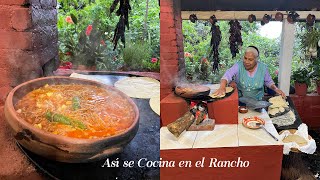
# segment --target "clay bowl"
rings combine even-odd
[[[239,112],[243,114],[247,113],[248,111],[247,107],[245,106],[240,106],[239,108]]]
[[[93,81],[67,77],[61,77],[58,76],[54,77],[38,78],[21,84],[13,89],[8,95],[5,105],[5,116],[8,123],[13,130],[15,139],[25,148],[37,154],[52,160],[63,162],[76,163],[96,161],[111,155],[122,152],[123,148],[132,140],[138,131],[139,121],[139,112],[137,107],[133,101],[126,95],[113,87]],[[125,131],[119,134],[110,137],[94,139],[82,139],[67,137],[50,133],[37,128],[17,116],[14,105],[24,96],[29,92],[46,84],[72,84],[70,83],[78,84],[93,85],[104,88],[119,94],[130,103],[135,113],[132,125]]]

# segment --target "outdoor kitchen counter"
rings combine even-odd
[[[280,145],[281,145],[281,142],[275,140],[266,132],[262,129],[248,129],[242,125],[242,118],[248,117],[257,116],[265,120],[265,128],[276,137],[278,137],[278,133],[273,124],[266,111],[258,112],[250,110],[245,114],[238,114],[238,124],[216,124],[213,131],[184,131],[178,139],[170,133],[166,127],[162,127],[160,130],[160,150],[171,149],[176,149],[209,148],[228,147],[251,146]]]
[[[258,116],[262,118],[266,121],[266,129],[273,134],[277,136],[277,132],[265,110],[260,113],[258,112],[250,111],[245,114],[239,114],[238,119],[238,124],[216,124],[213,131],[184,131],[178,139],[170,133],[166,127],[160,128],[160,156],[164,161],[175,161],[177,166],[168,168],[165,167],[161,168],[160,175],[161,179],[197,179],[200,174],[202,179],[259,179],[261,180],[280,179],[283,154],[283,147],[280,142],[274,140],[271,136],[261,129],[254,130],[246,128],[242,125],[242,121],[243,117]],[[240,162],[235,164],[240,164],[247,161],[248,167],[235,166],[224,166],[217,168],[213,162],[228,162]],[[178,167],[178,163],[186,160],[191,162],[191,166],[187,168]],[[203,168],[195,167],[195,163],[202,160],[203,162]]]
[[[279,145],[283,144],[281,142],[274,139],[266,132],[261,128],[259,129],[250,129],[243,126],[242,123],[243,118],[247,117],[251,117],[255,116],[259,117],[265,121],[265,129],[273,135],[278,138],[279,135],[270,118],[267,113],[263,108],[262,112],[258,112],[253,110],[248,109],[250,110],[247,113],[243,114],[239,113],[238,116],[238,132],[239,146],[248,146],[275,145]]]

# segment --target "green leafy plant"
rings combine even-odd
[[[311,64],[312,70],[311,75],[312,79],[316,82],[317,86],[320,86],[320,59],[318,58],[319,59],[315,59]]]
[[[199,63],[198,62],[194,62],[192,57],[186,57],[186,54],[185,57],[185,68],[186,78],[187,80],[192,81],[193,77],[193,76],[195,73],[196,66],[197,67],[199,67]]]
[[[141,69],[141,65],[145,62],[151,59],[151,50],[148,44],[142,41],[143,42],[133,43],[128,43],[128,45],[123,50],[123,56],[124,64],[126,69],[134,70],[138,70]]]
[[[301,44],[304,49],[306,49],[311,52],[313,48],[315,51],[318,45],[318,41],[320,40],[320,32],[317,28],[313,28],[308,31],[306,31],[299,37],[301,40]]]
[[[65,21],[69,21],[71,27],[73,25],[73,31],[65,31],[65,39],[61,40],[61,46],[64,46],[64,50],[68,56],[67,58],[72,62],[77,65],[85,65],[89,67],[96,66],[97,62],[102,62],[106,57],[105,55],[109,55],[108,51],[112,51],[109,45],[109,49],[106,43],[109,40],[104,40],[104,33],[98,29],[96,23],[92,25],[90,24],[84,29],[78,33],[77,32],[78,27],[77,24],[78,20],[75,15],[71,14],[70,19],[68,15]]]
[[[292,80],[293,80],[298,83],[303,83],[301,84],[306,83],[309,87],[311,83],[310,76],[311,78],[311,74],[309,68],[305,66],[301,66],[294,71],[293,72],[292,77],[291,75]]]
[[[158,1],[149,1],[148,8],[147,8],[145,0],[130,0],[132,9],[129,15],[130,30],[126,31],[126,39],[130,42],[138,42],[143,41],[147,46],[149,57],[135,63],[134,67],[132,68],[124,62],[124,57],[123,50],[127,49],[120,45],[114,52],[112,48],[112,40],[114,33],[114,29],[119,19],[114,14],[110,14],[109,8],[113,1],[109,0],[81,0],[77,1],[73,0],[58,0],[58,23],[57,23],[59,35],[59,59],[63,62],[71,61],[74,64],[82,64],[90,66],[95,64],[98,70],[117,70],[125,65],[128,70],[134,69],[140,71],[159,71],[160,67],[159,56],[160,56],[159,39],[160,30],[159,21],[159,11],[160,9]],[[85,36],[88,25],[92,25],[92,31],[89,36]],[[152,58],[156,58],[157,62],[151,62]]]
[[[151,58],[149,61],[148,59],[143,61],[142,65],[143,69],[147,71],[160,72],[160,61],[156,58]]]
[[[210,73],[210,69],[209,71],[210,67],[211,69],[209,61],[208,62],[207,58],[203,57],[202,59],[201,57],[200,68],[199,79],[205,81],[207,81],[209,77]]]

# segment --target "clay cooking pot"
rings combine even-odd
[[[32,152],[52,160],[74,163],[87,162],[99,160],[113,154],[121,152],[125,146],[132,140],[138,131],[139,119],[139,112],[137,107],[133,101],[126,95],[113,87],[93,81],[67,77],[61,77],[57,76],[55,77],[38,78],[24,83],[14,88],[9,94],[6,100],[5,107],[5,116],[7,121],[14,133],[16,140],[24,147]],[[135,113],[132,125],[128,129],[121,133],[113,136],[103,138],[91,139],[80,139],[57,135],[44,131],[35,127],[19,117],[18,116],[15,109],[15,104],[24,96],[31,91],[47,84],[72,84],[70,83],[77,84],[92,85],[107,89],[107,90],[118,94],[129,102]]]

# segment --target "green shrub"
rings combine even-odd
[[[152,57],[159,59],[160,53],[159,33],[160,35],[159,14],[160,8],[157,1],[149,1],[147,22],[145,25],[146,1],[142,0],[132,0],[131,3],[132,10],[129,15],[130,30],[126,29],[126,38],[127,42],[126,47],[130,47],[130,41],[135,42],[144,41],[143,45],[145,50],[139,51],[141,56],[136,58],[137,55],[130,55],[130,49],[125,48],[119,41],[116,51],[113,51],[113,45],[112,41],[115,28],[119,18],[115,13],[110,14],[109,8],[113,1],[111,0],[81,0],[77,1],[63,0],[58,0],[58,22],[57,24],[59,36],[59,59],[63,62],[70,61],[75,64],[96,65],[98,70],[117,70],[125,64],[124,58],[129,62],[124,65],[130,70],[136,70],[159,71],[160,67],[159,60],[155,63],[150,62]],[[92,25],[93,29],[90,37],[85,37],[84,34],[88,25]],[[76,18],[72,18],[74,22],[66,21],[72,15]],[[106,45],[101,44],[102,40]],[[125,56],[123,51],[127,51]]]
[[[123,49],[123,60],[126,67],[131,70],[140,70],[142,66],[143,62],[151,59],[151,50],[148,44],[144,42],[139,42],[137,43],[128,43],[126,47],[126,48]]]

